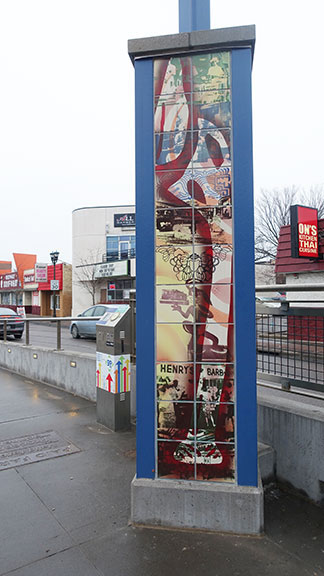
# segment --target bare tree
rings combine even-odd
[[[280,229],[282,226],[290,224],[290,206],[298,203],[304,205],[314,207],[318,209],[319,219],[324,215],[324,201],[323,186],[311,187],[308,191],[292,186],[281,189],[267,190],[261,190],[261,196],[256,199],[255,212],[255,262],[274,260],[276,258]]]
[[[302,190],[300,194],[300,204],[311,207],[318,208],[318,217],[323,219],[324,215],[324,190],[322,185],[310,187],[309,191]]]
[[[97,273],[98,267],[101,264],[99,252],[91,252],[90,250],[87,256],[79,259],[79,264],[75,268],[74,274],[77,282],[84,290],[90,294],[92,300],[92,304],[95,305],[96,303],[96,294],[98,289],[102,283],[102,278],[98,277]]]
[[[265,285],[276,284],[276,279],[274,262],[272,261],[270,262],[256,262],[255,271],[255,279],[256,285],[261,285],[259,284]]]

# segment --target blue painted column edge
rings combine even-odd
[[[240,486],[258,486],[257,433],[256,363],[255,304],[254,232],[253,169],[252,124],[252,100],[251,85],[252,57],[251,48],[232,50],[232,92],[233,180],[234,192],[233,196],[234,216],[234,275],[235,289],[234,294],[235,310],[236,396],[237,481]]]
[[[189,32],[199,30],[205,30],[210,29],[210,0],[179,0],[179,33]]]
[[[136,151],[136,301],[136,395],[137,417],[137,477],[144,478],[155,478],[155,384],[154,380],[155,368],[155,310],[154,305],[155,266],[154,249],[155,242],[154,227],[154,177],[153,82],[153,59],[135,60],[135,129]]]

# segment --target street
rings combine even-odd
[[[57,345],[57,330],[56,325],[47,325],[44,323],[40,323],[30,322],[30,329],[29,344],[32,345],[55,349]],[[61,348],[67,351],[77,351],[83,353],[95,354],[96,344],[95,340],[83,338],[77,339],[73,339],[67,326],[62,326],[61,331]],[[26,342],[26,327],[24,333],[22,340],[15,340],[13,336],[8,336],[8,341],[14,341],[23,344]]]

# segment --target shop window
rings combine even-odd
[[[4,292],[3,294],[2,292],[1,300],[2,304],[4,304],[9,305],[10,303],[10,293]]]
[[[23,304],[23,294],[21,293],[16,295],[16,305],[18,306],[22,306]]]
[[[107,288],[107,301],[114,300],[128,300],[130,293],[130,289],[134,287],[134,279],[128,278],[130,279],[117,279],[113,281],[115,282],[109,281]]]
[[[32,305],[35,306],[39,306],[40,295],[38,291],[34,291],[36,292],[33,292],[32,297]]]
[[[32,304],[32,293],[26,291],[24,294],[24,305],[27,306],[31,306]]]
[[[124,299],[123,290],[117,289],[113,290],[109,290],[107,291],[108,301],[113,300],[122,300]]]

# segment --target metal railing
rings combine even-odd
[[[135,258],[136,256],[136,248],[129,248],[128,250],[111,252],[102,254],[102,262],[104,263],[109,262],[113,262]]]
[[[25,327],[25,339],[24,346],[28,346],[31,345],[30,336],[30,324],[33,323],[39,324],[40,323],[47,323],[56,324],[56,346],[55,350],[59,351],[62,350],[62,336],[61,332],[62,328],[62,323],[70,323],[74,321],[99,321],[103,316],[82,317],[82,316],[70,316],[68,317],[52,317],[20,318],[24,321]],[[129,303],[131,315],[131,362],[136,363],[136,290],[130,290],[130,296]],[[1,324],[3,321],[3,338],[4,342],[8,342],[8,334],[7,325],[12,323],[12,319],[1,319]]]
[[[26,318],[21,317],[24,322],[25,326],[25,341],[24,345],[27,346],[31,345],[30,339],[30,323],[56,323],[56,346],[55,350],[62,350],[62,340],[61,336],[62,322],[83,321],[99,321],[102,316],[84,317],[76,316],[78,317],[48,317]],[[4,342],[6,342],[8,337],[8,332],[7,327],[8,323],[12,323],[12,319],[3,319],[0,321],[4,323],[3,338]]]
[[[269,300],[262,303],[257,302],[256,309],[257,363],[258,379],[259,383],[279,385],[282,389],[289,390],[293,387],[324,393],[324,299],[311,298],[309,293],[324,292],[324,284],[286,284],[278,285],[256,286],[256,294],[285,291],[289,293],[289,299],[284,301]],[[296,292],[302,294],[299,298],[293,297]]]
[[[274,384],[286,390],[295,387],[324,393],[324,284],[286,285],[268,285],[256,287],[256,294],[276,292],[305,293],[306,297],[302,300],[290,297],[288,301],[269,300],[263,303],[257,302],[256,309],[257,361],[257,369],[258,383],[269,384]],[[62,350],[61,328],[63,322],[98,320],[101,317],[74,317],[48,317],[24,318],[25,326],[25,346],[30,346],[30,324],[34,322],[39,323],[56,323],[56,350]],[[131,291],[129,303],[131,310],[131,362],[136,363],[136,291]],[[323,299],[310,300],[309,294],[315,292],[323,292]],[[3,319],[4,329],[3,339],[7,342],[7,324],[11,319]]]
[[[293,298],[286,300],[278,300],[270,297],[267,302],[262,304],[257,302],[256,309],[257,355],[257,368],[258,382],[266,384],[272,383],[286,390],[294,387],[324,392],[324,299],[308,302],[306,293],[315,292],[324,292],[324,284],[284,285],[262,285],[256,287],[256,294],[262,293],[289,292],[293,293],[300,292],[305,293],[306,299],[301,300]],[[132,362],[136,363],[136,304],[135,293],[130,301],[132,312]],[[323,305],[313,309],[314,304]]]

